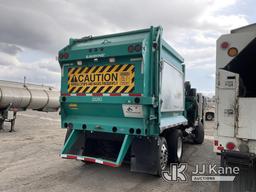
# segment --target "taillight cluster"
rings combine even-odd
[[[229,142],[226,144],[226,148],[229,150],[234,150],[235,148],[235,144],[231,142]]]
[[[236,147],[236,146],[233,142],[229,142],[226,144],[226,149],[230,151],[234,150]],[[218,140],[214,140],[214,146],[218,147],[217,148],[217,150],[222,151],[225,149],[225,147],[220,144],[219,144]]]
[[[142,48],[141,44],[137,44],[135,45],[129,45],[128,48],[128,52],[132,53],[133,52],[141,52]]]
[[[59,55],[59,59],[68,59],[69,58],[69,54],[67,53],[60,53]]]
[[[229,49],[228,50],[227,52],[228,56],[233,57],[237,56],[239,52],[237,48],[235,47],[230,47],[230,44],[226,41],[225,41],[221,43],[220,46],[223,50]]]

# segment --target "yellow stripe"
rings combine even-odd
[[[108,72],[106,71],[110,69],[109,68],[112,66],[108,65],[102,73]]]
[[[113,86],[109,91],[109,93],[112,93],[116,87],[117,86]]]
[[[134,83],[133,85],[130,85],[125,92],[125,93],[129,93],[132,89],[134,87]]]
[[[100,66],[94,73],[98,73],[104,66]]]
[[[122,86],[115,92],[117,93],[121,93],[121,90],[125,87],[127,86]]]
[[[97,92],[101,86],[97,86],[97,87],[93,92],[93,93],[97,93]]]
[[[85,71],[90,67],[85,67],[85,68],[81,73],[81,74],[85,73]]]
[[[72,74],[75,68],[71,68],[71,69],[68,74],[68,80],[69,78],[68,83],[70,83],[72,78],[71,77]]]
[[[101,93],[105,93],[105,92],[109,86],[107,85],[108,86],[104,86],[104,87],[101,92]]]
[[[96,86],[90,86],[90,87],[87,92],[90,93],[91,93],[91,90]]]
[[[75,94],[77,91],[81,86],[77,86],[73,91]]]
[[[83,93],[86,88],[90,86],[86,86],[84,87],[83,87],[79,93]]]
[[[68,73],[68,75],[71,75],[73,72],[75,68],[71,68]]]

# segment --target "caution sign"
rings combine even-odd
[[[131,93],[134,89],[135,85],[134,81],[135,73],[135,68],[133,64],[126,64],[122,65],[116,65],[98,66],[86,67],[68,68],[68,93]]]

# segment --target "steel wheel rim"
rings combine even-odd
[[[181,137],[178,137],[177,146],[177,158],[180,160],[181,159],[182,151],[183,142]]]
[[[168,150],[166,144],[163,143],[160,150],[160,164],[161,170],[164,170],[166,168],[168,160]]]

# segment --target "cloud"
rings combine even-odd
[[[12,44],[2,43],[0,41],[0,52],[2,52],[12,55],[17,55],[18,53],[23,51],[23,50],[22,48]]]
[[[38,1],[26,0],[22,1],[16,0],[8,0],[0,3],[0,55],[0,65],[5,66],[6,74],[10,74],[8,65],[14,64],[18,66],[16,72],[12,72],[12,77],[15,78],[25,74],[30,77],[32,81],[39,82],[45,81],[50,82],[59,83],[59,79],[54,76],[58,73],[59,64],[53,59],[59,50],[67,44],[70,37],[78,38],[89,35],[97,35],[124,31],[148,27],[152,25],[162,25],[164,29],[164,37],[185,59],[188,71],[188,77],[197,74],[190,74],[191,69],[197,69],[192,72],[203,70],[207,70],[208,76],[214,73],[215,63],[215,43],[217,38],[224,33],[228,33],[231,29],[248,24],[246,16],[242,14],[233,14],[232,11],[226,12],[226,10],[236,6],[242,0],[193,0],[189,1],[185,0],[176,1],[164,0],[160,1],[150,0],[133,1],[123,0],[108,0],[107,2],[103,0],[65,0],[36,0]],[[21,62],[15,57],[18,53],[23,54],[27,48],[47,53],[48,57],[40,58],[36,61],[32,62]],[[203,87],[197,82],[206,82],[203,78],[198,81],[194,80],[195,86]],[[3,70],[0,75],[6,76]],[[205,84],[205,90],[209,86]],[[213,78],[209,81],[213,82]]]
[[[1,65],[0,75],[1,79],[13,81],[17,81],[22,82],[25,75],[28,82],[33,82],[33,83],[49,85],[56,87],[60,87],[60,69],[59,65],[57,61],[53,59],[43,59],[36,62],[22,62],[18,60],[16,56],[0,52],[0,67]]]
[[[0,73],[2,71],[3,74],[5,72],[4,68],[2,68],[4,66],[12,68],[18,64],[19,63],[18,59],[14,56],[3,52],[0,52],[0,64],[1,68]]]

